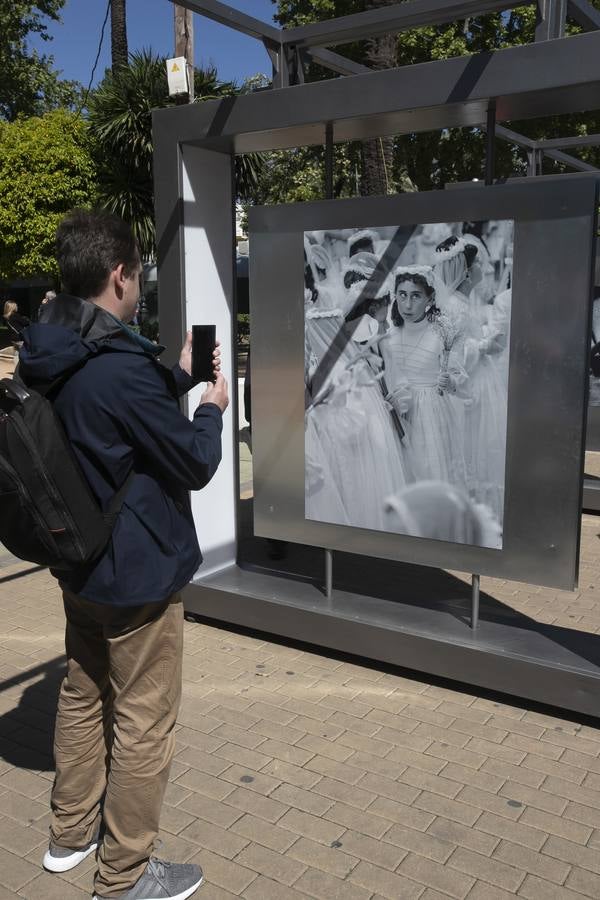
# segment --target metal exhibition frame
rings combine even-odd
[[[566,12],[585,28],[600,28],[600,13],[583,0],[540,0],[535,44],[384,71],[367,71],[322,48],[354,39],[506,9],[508,4],[483,0],[419,0],[287,31],[261,23],[214,0],[183,0],[183,5],[265,41],[281,88],[154,112],[155,182],[161,338],[174,356],[192,322],[214,321],[223,344],[224,371],[232,387],[232,405],[224,417],[223,462],[211,484],[191,501],[205,563],[185,592],[186,607],[190,612],[350,652],[597,715],[600,672],[597,636],[537,624],[490,598],[481,597],[484,614],[477,630],[469,628],[469,607],[462,582],[445,574],[385,561],[365,571],[365,559],[339,553],[334,587],[322,592],[319,583],[324,551],[292,547],[289,560],[278,568],[255,555],[251,566],[240,521],[235,363],[235,279],[234,154],[326,143],[330,176],[333,143],[452,127],[488,127],[487,181],[492,181],[495,123],[594,109],[600,97],[600,31],[562,39]],[[353,76],[302,84],[306,56]],[[557,147],[535,147],[533,155],[539,161],[539,152],[557,152]],[[472,613],[476,614],[479,597],[476,577]],[[199,388],[189,398],[191,409],[198,400]],[[326,555],[326,572],[331,579],[331,557]]]
[[[571,591],[578,581],[582,465],[584,446],[581,425],[585,413],[590,287],[598,193],[596,177],[580,174],[544,182],[534,179],[474,190],[415,192],[400,195],[255,207],[250,210],[250,304],[252,339],[254,529],[257,536],[366,555],[374,565],[381,558],[472,572]],[[310,232],[393,226],[396,232],[386,251],[381,269],[393,269],[418,223],[513,220],[514,244],[505,494],[507,498],[501,550],[347,526],[322,518],[316,520],[305,516],[305,445],[304,234]],[[326,356],[311,378],[323,383],[337,355]],[[560,347],[550,353],[547,335],[560,335]]]

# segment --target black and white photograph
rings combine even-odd
[[[492,220],[304,232],[305,410],[305,516],[308,520],[501,550],[503,545],[509,358],[514,221]]]

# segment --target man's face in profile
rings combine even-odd
[[[134,317],[136,313],[140,299],[143,280],[143,269],[140,263],[138,264],[131,276],[125,279],[122,311],[123,309],[123,322],[130,322]]]

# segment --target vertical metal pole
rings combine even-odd
[[[537,148],[534,148],[528,151],[528,175],[535,177],[542,174],[543,152]]]
[[[537,9],[536,19],[535,42],[559,39],[565,36],[565,30],[568,4],[567,0],[537,0],[536,5]]]
[[[324,550],[325,556],[325,592],[327,600],[331,602],[332,596],[333,565],[333,555],[332,550]]]
[[[333,135],[333,122],[326,123],[325,138],[325,195],[326,199],[333,199],[334,148]],[[331,550],[325,549],[325,594],[328,601],[331,602],[332,596],[333,564],[333,555]]]
[[[326,136],[325,151],[325,195],[326,199],[333,199],[333,185],[334,161],[333,123],[329,122],[326,125],[325,138]]]
[[[492,185],[494,180],[495,164],[495,150],[496,128],[496,100],[493,99],[489,102],[487,114],[486,154],[485,181],[485,185]]]
[[[480,576],[476,574],[472,574],[472,596],[471,619],[471,628],[476,631],[479,621],[480,582]]]

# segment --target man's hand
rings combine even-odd
[[[216,405],[224,412],[229,404],[228,387],[227,383],[223,375],[219,372],[216,376],[216,380],[214,384],[209,384],[201,396],[200,400],[200,404],[207,403],[212,403]]]
[[[192,372],[192,331],[188,331],[186,335],[186,339],[180,354],[179,365],[181,369],[191,376]],[[213,356],[213,371],[216,378],[221,368],[221,360],[220,341],[217,340]]]

